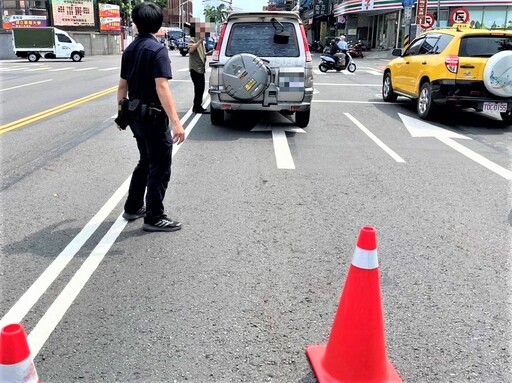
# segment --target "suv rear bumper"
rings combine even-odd
[[[449,80],[440,80],[432,83],[432,98],[435,104],[446,105],[451,105],[476,109],[478,111],[482,111],[484,102],[499,103],[507,103],[507,111],[512,111],[512,98],[505,98],[496,96],[487,91],[482,81],[471,81]]]
[[[280,101],[276,104],[271,104],[267,106],[263,105],[263,100],[259,99],[254,101],[246,101],[240,102],[234,99],[231,101],[220,100],[219,95],[222,92],[214,88],[210,88],[209,92],[211,99],[211,108],[215,109],[232,110],[234,111],[238,110],[261,111],[288,111],[292,112],[301,111],[305,111],[310,109],[313,96],[313,88],[306,88],[302,102],[290,102]]]

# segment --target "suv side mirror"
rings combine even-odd
[[[392,55],[395,56],[402,56],[402,49],[398,48],[396,48],[392,50]]]

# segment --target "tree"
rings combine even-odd
[[[213,23],[218,24],[224,23],[227,17],[227,16],[231,10],[227,9],[226,8],[224,4],[220,4],[218,7],[208,6],[205,7],[203,11],[204,17],[205,15],[205,20],[207,20]]]

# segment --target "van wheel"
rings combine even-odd
[[[30,62],[36,62],[40,59],[40,55],[36,53],[30,52],[32,53],[29,53],[27,57]]]
[[[436,111],[436,106],[433,102],[432,97],[432,85],[428,82],[424,82],[421,87],[419,96],[417,100],[417,112],[420,118],[425,119],[429,119],[433,117]]]
[[[75,52],[71,55],[71,59],[75,62],[77,62],[81,61],[82,57],[79,53]]]
[[[506,126],[507,125],[512,125],[512,111],[507,111],[509,112],[504,112],[500,113],[502,119]]]
[[[303,128],[307,127],[309,123],[310,117],[310,113],[311,109],[307,109],[309,110],[295,112],[295,123],[298,127]]]
[[[398,94],[394,93],[391,80],[391,76],[390,72],[387,72],[384,77],[382,91],[382,96],[384,101],[387,102],[393,102],[397,100],[397,95]]]
[[[225,120],[224,115],[224,110],[211,108],[210,115],[211,119],[211,123],[214,125],[223,125]]]

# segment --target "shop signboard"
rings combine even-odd
[[[47,27],[47,20],[46,16],[28,15],[4,15],[2,18],[2,28],[8,30],[19,27],[30,28]]]
[[[98,6],[99,10],[100,24],[100,31],[121,31],[121,25],[120,8],[118,5],[108,4],[99,3]]]
[[[315,0],[314,4],[314,17],[318,17],[330,14],[329,13],[329,0]]]
[[[427,5],[428,1],[426,0],[417,0],[417,7],[416,20],[416,24],[424,24],[426,23],[427,9]]]

